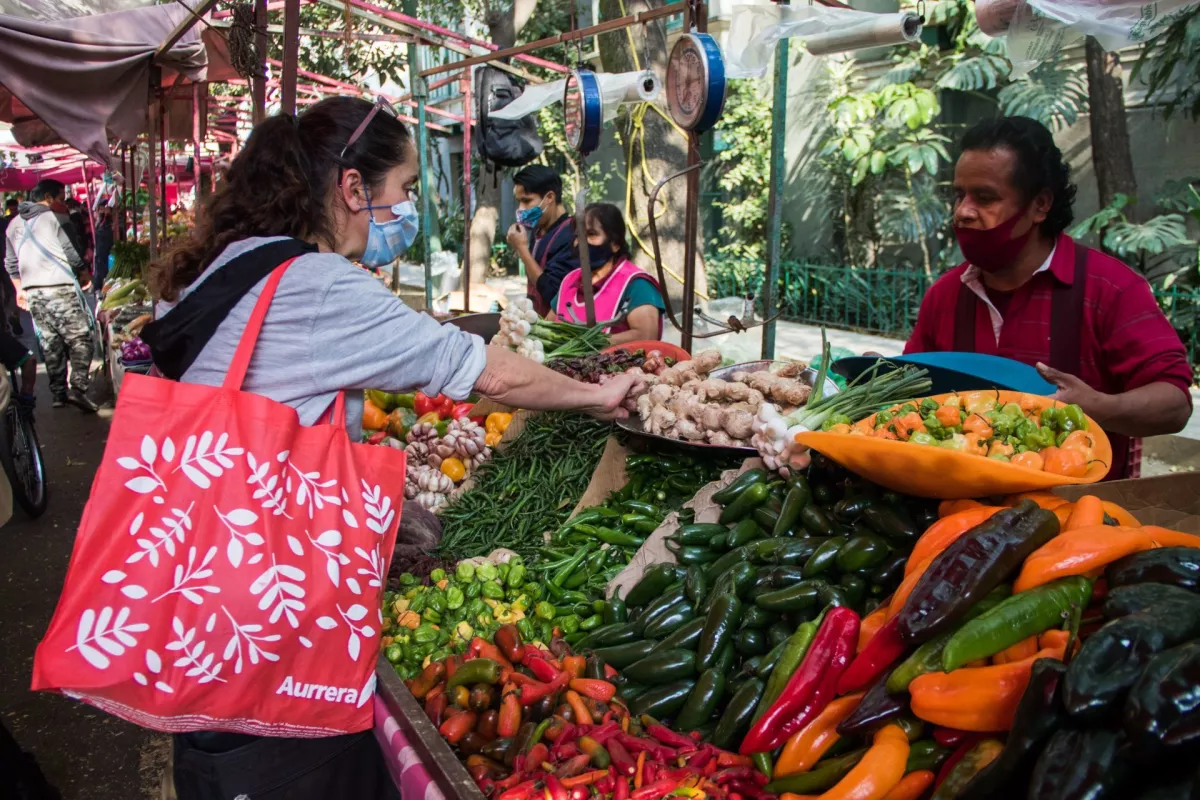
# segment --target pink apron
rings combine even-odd
[[[626,291],[634,280],[649,280],[658,290],[659,284],[655,279],[635,265],[632,261],[625,258],[601,285],[593,290],[596,319],[600,321],[612,320],[622,314],[621,305]],[[561,284],[555,310],[559,320],[580,324],[586,322],[586,309],[580,289],[582,272],[578,269],[568,274]],[[628,331],[630,326],[623,320],[605,329],[607,333],[618,333]],[[662,315],[660,313],[657,336],[661,337],[663,329]]]

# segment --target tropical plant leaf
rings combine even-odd
[[[1046,62],[1027,75],[1002,88],[997,96],[1003,112],[1007,115],[1032,117],[1056,131],[1073,125],[1087,109],[1088,91],[1086,76],[1080,68],[1065,68],[1054,62]]]
[[[897,243],[916,242],[934,235],[948,223],[951,210],[947,200],[938,189],[936,181],[929,177],[914,175],[911,191],[907,185],[885,189],[880,198],[878,206],[878,215],[880,230],[888,241]]]
[[[1131,257],[1137,255],[1158,255],[1173,247],[1189,244],[1184,218],[1177,214],[1167,214],[1152,218],[1143,223],[1133,223],[1123,220],[1112,224],[1105,232],[1104,246],[1121,257]]]
[[[994,89],[1002,78],[1009,74],[1009,63],[1005,57],[986,54],[969,57],[960,54],[953,55],[943,60],[951,65],[938,79],[935,85],[939,88],[963,91],[981,91]]]
[[[1155,202],[1163,210],[1169,212],[1189,213],[1200,208],[1200,177],[1189,177],[1180,179],[1166,181],[1155,196]]]
[[[1200,6],[1191,5],[1169,15],[1175,18],[1167,30],[1144,45],[1138,60],[1131,71],[1131,81],[1141,81],[1146,85],[1146,102],[1160,104],[1167,119],[1178,109],[1194,118],[1200,116]]]
[[[1130,203],[1130,198],[1122,193],[1117,193],[1111,203],[1094,214],[1075,225],[1070,231],[1070,235],[1074,238],[1082,238],[1091,233],[1102,233],[1109,225],[1118,220],[1124,221],[1123,209]]]

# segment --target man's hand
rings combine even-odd
[[[594,404],[581,411],[598,419],[606,421],[628,418],[629,412],[622,404],[627,396],[639,380],[633,375],[621,374],[612,378],[603,384],[594,386]]]
[[[16,296],[16,302],[19,308],[26,311],[29,310],[27,294],[24,290],[18,288]]]
[[[519,252],[528,249],[528,235],[524,227],[518,223],[514,223],[508,230],[506,235],[506,239],[510,247],[511,247]]]
[[[1093,389],[1077,377],[1054,369],[1045,364],[1039,362],[1036,367],[1041,377],[1059,387],[1052,398],[1069,404],[1077,404],[1086,412],[1094,416],[1106,395]]]

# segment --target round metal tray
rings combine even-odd
[[[634,413],[629,419],[616,421],[617,426],[635,436],[647,439],[657,440],[696,449],[720,452],[745,454],[750,457],[758,452],[752,447],[734,447],[713,445],[706,442],[698,442],[673,438],[647,432],[643,429],[641,418]],[[718,368],[709,374],[710,378],[726,379],[735,372],[741,371],[754,372],[778,369],[786,365],[790,366],[790,362],[761,360]],[[812,386],[819,372],[809,367],[800,373],[800,379]],[[827,376],[824,385],[824,395],[838,394],[839,388],[835,382]]]
[[[443,324],[453,325],[467,332],[481,336],[487,345],[491,340],[500,330],[500,323],[501,313],[471,313],[462,315],[445,320]]]

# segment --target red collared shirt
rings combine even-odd
[[[1081,363],[1074,373],[1095,390],[1111,394],[1127,391],[1161,381],[1178,387],[1191,402],[1192,369],[1181,340],[1156,303],[1148,283],[1125,264],[1094,249],[1088,256],[1080,350]],[[1075,242],[1063,233],[1056,244],[1048,269],[1041,270],[1013,293],[1003,317],[988,300],[977,279],[977,270],[964,263],[947,273],[930,288],[920,308],[917,322],[904,353],[954,350],[955,310],[960,290],[976,293],[975,351],[1005,357],[1031,365],[1050,362],[1050,320],[1053,289],[1057,282],[1069,285],[1074,281]],[[1135,477],[1140,445],[1135,440],[1132,452],[1124,436],[1111,435],[1115,462],[1108,478]]]

